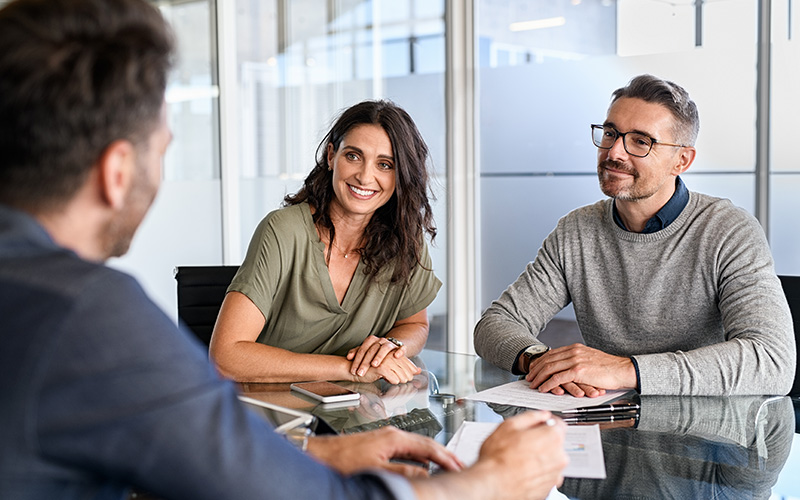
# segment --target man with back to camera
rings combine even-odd
[[[435,441],[394,429],[341,437],[309,438],[308,451],[318,459],[312,460],[274,432],[268,424],[239,403],[233,384],[218,377],[201,349],[148,299],[133,278],[102,265],[107,258],[124,254],[155,196],[160,182],[160,163],[172,136],[166,122],[165,85],[173,54],[173,38],[158,10],[141,0],[18,0],[0,10],[0,330],[0,498],[29,499],[122,498],[131,486],[174,499],[327,498],[431,498],[450,495],[466,498],[543,498],[559,480],[567,459],[563,447],[564,426],[545,412],[532,412],[506,422],[487,441],[475,467],[424,479],[422,469],[388,461],[395,457],[437,462],[446,469],[459,470],[460,463]],[[410,480],[379,469],[404,473]]]
[[[473,334],[477,353],[500,367],[525,375],[532,388],[544,392],[594,397],[612,389],[636,389],[642,394],[681,395],[784,395],[791,389],[796,362],[792,321],[764,233],[755,218],[725,200],[689,191],[679,176],[693,164],[699,121],[696,105],[682,87],[650,75],[641,75],[614,92],[605,123],[592,126],[592,141],[598,149],[598,174],[601,191],[610,198],[575,210],[564,216],[517,280],[485,311]],[[552,317],[571,302],[586,345],[576,344],[551,350],[536,337]]]

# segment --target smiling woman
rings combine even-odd
[[[409,358],[423,349],[428,336],[427,308],[442,285],[433,272],[424,233],[436,237],[428,194],[428,149],[410,115],[389,101],[365,101],[345,110],[319,145],[316,163],[300,191],[285,198],[285,207],[267,215],[255,231],[243,264],[229,288],[211,339],[210,354],[223,374],[240,381],[280,382],[306,380],[338,380],[373,381],[382,378],[393,384],[409,382],[420,371]]]

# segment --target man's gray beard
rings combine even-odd
[[[604,160],[598,164],[597,170],[599,185],[602,192],[607,196],[616,200],[625,201],[637,201],[648,198],[650,196],[632,196],[628,194],[612,194],[603,179],[604,173],[608,165],[615,169],[629,174],[633,176],[635,181],[638,177],[638,173],[621,164],[618,162],[611,160]]]

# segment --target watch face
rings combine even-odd
[[[544,353],[549,350],[549,346],[542,344],[536,344],[526,349],[525,354],[530,357],[539,355]]]

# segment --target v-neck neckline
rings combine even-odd
[[[362,262],[360,258],[344,296],[340,305],[333,286],[328,267],[325,258],[325,245],[319,236],[312,217],[310,205],[306,203],[306,209],[304,212],[304,217],[310,241],[316,246],[315,259],[320,284],[329,307],[333,311],[342,313],[347,312],[349,304],[354,300],[353,296],[358,295],[363,288],[363,282],[365,278],[363,271]]]

